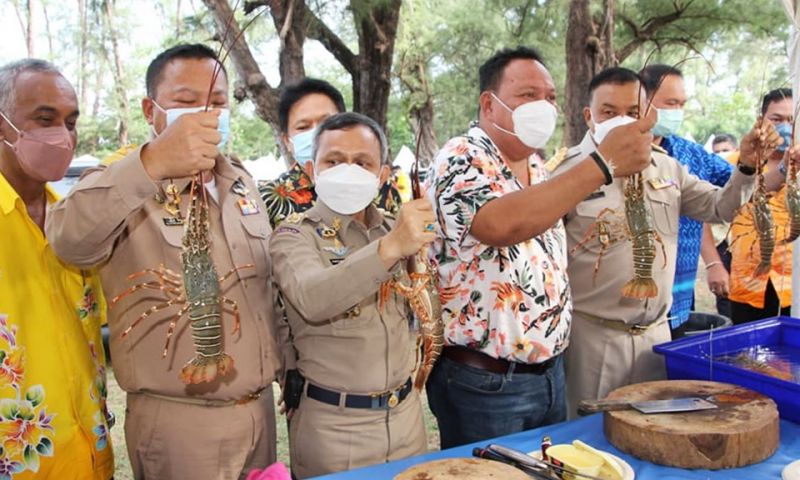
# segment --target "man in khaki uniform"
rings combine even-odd
[[[655,256],[651,271],[658,291],[655,297],[644,299],[628,298],[621,295],[622,286],[634,277],[633,246],[626,232],[623,189],[626,179],[615,179],[592,194],[570,211],[565,219],[569,251],[568,272],[573,295],[573,327],[566,359],[567,395],[570,412],[574,417],[579,400],[603,398],[612,390],[627,384],[660,379],[665,376],[663,359],[652,351],[652,346],[671,340],[668,318],[674,274],[679,216],[685,215],[704,222],[730,221],[737,209],[749,198],[754,184],[752,148],[742,154],[739,166],[726,186],[721,189],[692,175],[673,158],[654,146],[651,165],[643,171],[645,204],[652,217],[652,224],[661,242],[655,241]],[[610,125],[621,124],[636,118],[645,102],[640,96],[639,78],[635,72],[620,67],[598,73],[589,86],[590,103],[583,113],[590,128],[580,145],[571,148],[554,173],[558,175],[570,169],[576,161],[596,152],[596,144],[601,142]],[[602,254],[598,272],[594,278],[595,265]],[[754,132],[742,142],[751,145]]]
[[[149,65],[146,98],[142,101],[144,113],[156,137],[107,167],[100,167],[85,175],[71,193],[50,211],[45,229],[57,255],[82,267],[99,266],[104,288],[110,299],[138,283],[153,282],[127,296],[110,309],[111,349],[115,374],[121,387],[128,393],[125,430],[129,455],[136,479],[242,479],[251,468],[262,468],[275,461],[275,419],[271,387],[278,365],[273,329],[273,311],[267,238],[271,232],[254,183],[240,163],[218,152],[227,130],[223,120],[228,104],[226,73],[220,73],[210,97],[213,112],[203,112],[217,58],[213,51],[202,45],[181,45],[163,52]],[[183,365],[196,354],[187,316],[179,319],[166,356],[162,358],[169,323],[187,302],[159,288],[158,273],[148,273],[131,280],[128,275],[162,266],[181,276],[181,255],[191,176],[202,171],[209,208],[210,255],[220,276],[237,266],[251,264],[221,284],[222,294],[237,304],[241,319],[241,332],[233,334],[233,318],[229,304],[222,316],[222,350],[233,358],[233,370],[208,382],[186,385],[178,378]],[[120,337],[144,312],[152,312],[124,338]],[[200,107],[193,114],[176,107]]]
[[[284,295],[293,346],[297,355],[297,368],[305,379],[304,393],[290,421],[291,466],[294,474],[301,479],[424,453],[426,445],[420,398],[410,383],[414,363],[405,300],[392,293],[382,307],[379,300],[380,285],[394,277],[405,277],[402,259],[413,255],[433,239],[433,210],[426,200],[413,201],[403,206],[396,222],[384,217],[371,202],[388,175],[386,139],[377,123],[357,113],[341,113],[324,120],[315,135],[316,205],[306,212],[288,217],[276,230],[270,245],[275,280]]]

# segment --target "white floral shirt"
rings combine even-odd
[[[571,317],[571,297],[566,270],[567,262],[565,230],[561,220],[544,233],[529,240],[509,247],[495,247],[483,244],[470,233],[472,221],[478,210],[489,201],[523,188],[500,156],[497,148],[482,129],[473,125],[466,135],[451,139],[438,154],[431,168],[428,192],[435,209],[441,234],[432,247],[430,253],[431,260],[438,269],[446,345],[459,345],[478,350],[492,357],[526,363],[540,363],[564,351],[567,346]],[[531,184],[546,181],[548,174],[540,157],[533,155],[530,164]]]

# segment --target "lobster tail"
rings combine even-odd
[[[753,273],[753,278],[768,274],[771,269],[771,264],[762,262],[758,264]]]
[[[622,296],[630,298],[639,298],[637,299],[652,298],[658,295],[658,286],[652,278],[635,278],[630,280],[622,287],[621,292]]]
[[[233,358],[224,353],[211,357],[205,357],[199,354],[189,361],[182,369],[180,375],[180,380],[185,384],[198,384],[212,381],[218,376],[223,376],[233,368],[234,363]]]

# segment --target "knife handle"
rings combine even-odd
[[[584,416],[600,412],[625,410],[632,408],[630,401],[618,400],[582,400],[578,406],[578,413],[580,416]]]

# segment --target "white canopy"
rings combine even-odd
[[[244,166],[256,181],[263,180],[272,180],[276,178],[286,171],[286,165],[282,158],[278,158],[272,153],[254,160],[243,161]]]

